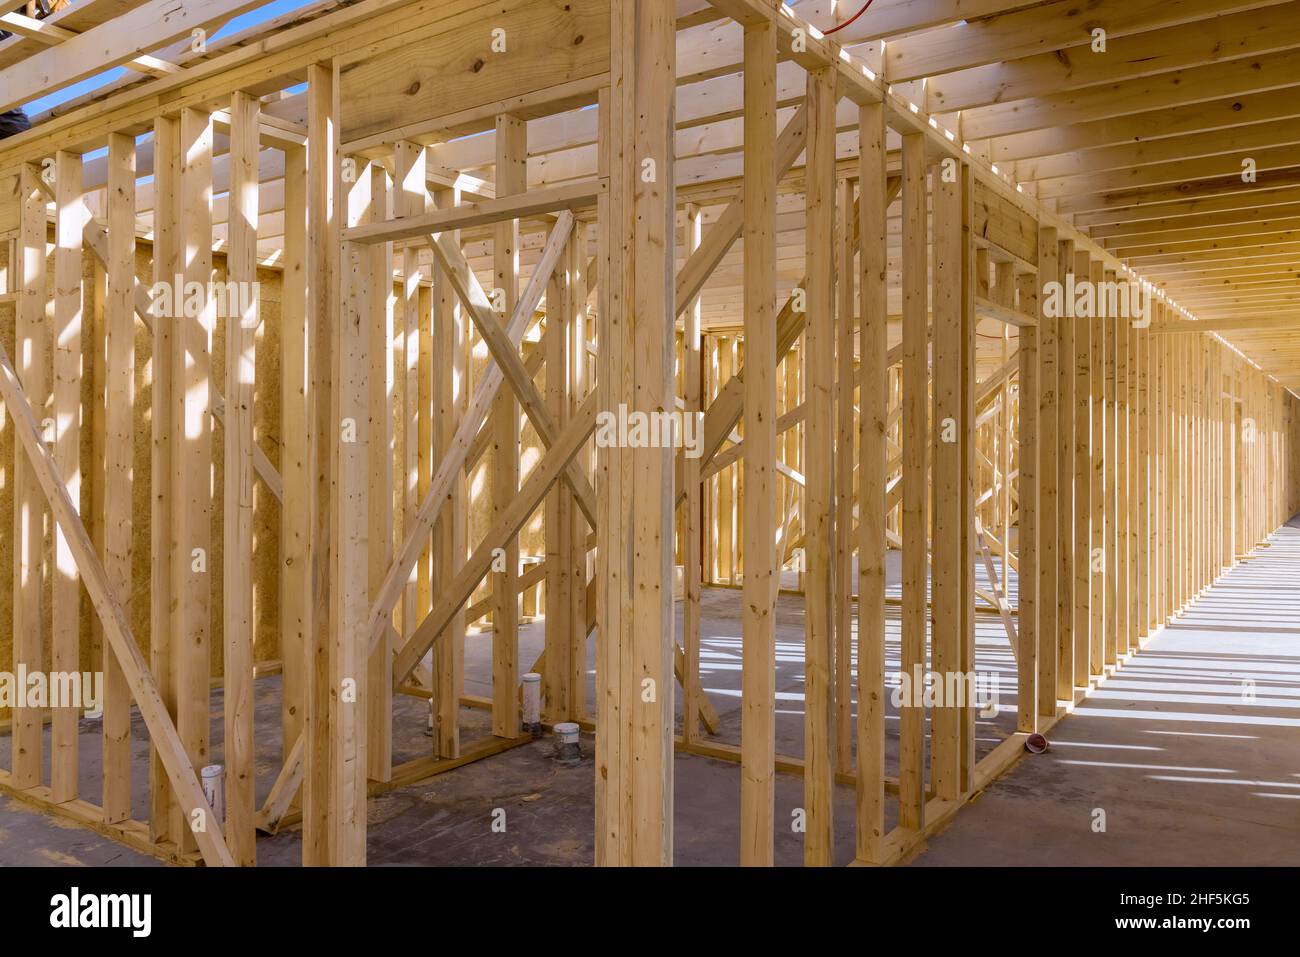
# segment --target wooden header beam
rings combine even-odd
[[[343,235],[344,241],[371,244],[424,238],[432,234],[489,225],[505,221],[594,206],[597,200],[608,188],[607,178],[603,177],[563,186],[544,188],[402,218],[367,224],[345,229]]]
[[[1199,333],[1295,331],[1300,334],[1300,316],[1282,316],[1194,320],[1168,320],[1151,323],[1150,330],[1155,333]]]

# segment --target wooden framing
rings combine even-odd
[[[826,866],[832,864],[833,834],[834,637],[835,563],[834,559],[833,498],[836,475],[834,454],[835,412],[835,239],[834,128],[836,83],[832,71],[825,69],[811,73],[808,80],[807,233],[807,318],[804,352],[808,391],[805,437],[807,517],[804,536],[806,560],[805,695],[805,865]]]
[[[886,554],[885,533],[886,467],[888,460],[887,280],[886,199],[886,125],[883,107],[878,104],[859,107],[860,160],[859,165],[859,228],[861,248],[860,296],[858,329],[860,342],[859,495],[858,657],[857,788],[857,858],[863,861],[882,863],[885,832],[885,710]]]
[[[1039,363],[1039,465],[1040,469],[1037,580],[1035,602],[1038,624],[1038,714],[1046,718],[1055,718],[1060,687],[1058,681],[1060,629],[1059,613],[1061,526],[1064,518],[1057,501],[1062,490],[1059,482],[1062,472],[1059,465],[1062,442],[1059,419],[1061,378],[1059,374],[1061,318],[1048,316],[1046,282],[1058,281],[1059,248],[1056,229],[1040,227],[1038,255],[1038,295],[1039,317],[1037,344]]]
[[[493,617],[493,733],[499,737],[514,737],[519,731],[519,715],[515,687],[518,680],[518,607],[515,599],[519,562],[518,545],[511,543],[506,546],[503,568],[493,573],[490,586],[494,596]],[[490,425],[493,437],[493,450],[491,498],[494,517],[499,517],[517,492],[519,480],[518,446],[519,442],[519,415],[516,399],[503,390],[497,397]],[[496,119],[496,187],[501,194],[520,192],[524,187],[524,166],[526,159],[526,126],[520,117],[502,113]],[[517,221],[508,219],[494,224],[493,243],[496,287],[502,290],[506,311],[513,309],[518,296],[517,251],[519,238]]]
[[[775,452],[776,349],[775,336],[775,166],[777,29],[767,20],[745,24],[744,53],[745,160],[743,242],[747,252],[744,259],[744,328],[745,338],[744,425],[747,447],[744,463],[744,541],[745,557],[742,671],[741,866],[769,866],[773,863],[775,727],[772,703],[775,696],[775,608],[779,577],[772,531],[776,523],[776,486],[772,475]],[[824,289],[818,301],[825,302]]]
[[[521,641],[542,588],[544,719],[594,731],[595,861],[612,866],[673,863],[674,751],[737,762],[738,862],[759,867],[779,862],[777,773],[803,775],[802,861],[836,864],[836,786],[854,786],[857,862],[898,863],[1212,582],[1300,508],[1300,303],[1294,291],[1300,137],[1295,136],[1296,0],[1129,5],[1100,0],[1113,55],[1082,63],[1071,5],[896,3],[827,35],[832,4],[759,0],[580,0],[544,22],[534,2],[502,0],[513,40],[464,74],[455,58],[484,44],[470,0],[322,2],[196,54],[182,40],[259,2],[204,0],[174,18],[146,1],[97,17],[83,9],[38,21],[5,11],[0,74],[15,105],[122,63],[132,72],[0,142],[0,241],[13,250],[0,291],[0,321],[14,320],[14,361],[0,351],[0,391],[15,434],[11,666],[72,672],[96,657],[104,672],[101,804],[80,787],[82,713],[68,703],[43,709],[15,706],[2,790],[174,861],[255,865],[258,835],[300,821],[305,865],[364,865],[369,797],[521,746]],[[890,702],[896,678],[974,679],[979,616],[1005,632],[1015,662],[1016,730],[979,759],[974,701]],[[737,588],[740,737],[730,741],[712,696],[711,589]],[[776,751],[787,634],[777,613],[789,591],[802,594],[802,752]],[[255,806],[256,761],[267,654],[279,661],[279,770],[268,799]],[[1143,315],[1076,314],[1055,287],[1142,289]],[[395,726],[407,695],[429,700],[428,753],[394,765]],[[131,719],[138,711],[150,735],[148,821],[133,821]],[[609,436],[608,417],[680,415],[667,444]],[[467,691],[467,645],[490,620],[490,697]],[[214,821],[197,773],[223,765],[225,823]],[[465,708],[490,708],[490,736],[470,740]],[[900,552],[901,590],[885,598],[890,550]],[[887,672],[886,645],[897,637],[901,675]],[[222,744],[208,740],[219,686]],[[1257,181],[1238,176],[1243,152],[1256,160]]]
[[[662,865],[672,863],[672,725],[673,703],[671,603],[672,514],[672,458],[669,449],[601,447],[597,449],[597,476],[605,491],[597,503],[596,618],[601,623],[597,649],[597,725],[607,731],[597,737],[596,812],[596,862],[614,865]],[[598,397],[605,408],[651,409],[669,406],[672,387],[672,306],[669,298],[674,245],[674,180],[670,155],[673,128],[672,83],[675,65],[674,26],[664,5],[637,0],[611,8],[611,89],[602,96],[600,168],[610,179],[609,193],[598,212],[608,227],[600,232],[597,385],[584,407]],[[647,158],[656,176],[648,183],[640,178]],[[632,556],[629,568],[611,556]],[[568,429],[582,421],[581,409]]]
[[[925,589],[926,585],[928,427],[926,403],[928,376],[926,353],[928,334],[926,265],[927,237],[927,176],[924,137],[907,133],[903,140],[903,288],[902,443],[902,572],[901,671],[909,675],[924,667],[926,643]],[[917,831],[924,825],[924,709],[912,700],[900,708],[899,826]]]
[[[134,335],[135,309],[131,294],[135,279],[134,223],[136,199],[136,148],[133,139],[115,133],[109,140],[109,244],[107,324],[106,394],[112,397],[106,408],[105,479],[105,567],[115,594],[123,607],[129,607],[132,575],[132,463],[130,455],[134,430]],[[102,802],[105,822],[117,824],[130,818],[131,793],[130,770],[130,698],[123,671],[113,655],[104,656],[105,682],[103,736],[103,771]]]

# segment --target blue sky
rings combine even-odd
[[[127,72],[123,67],[115,67],[29,103],[24,108],[29,115],[34,115],[113,81]],[[236,17],[209,37],[210,42],[240,31],[305,5],[309,0],[274,0],[261,7]]]

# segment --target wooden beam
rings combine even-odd
[[[962,234],[960,163],[949,160],[933,168],[933,310],[934,330],[933,361],[933,486],[931,548],[931,669],[943,687],[951,687],[952,677],[961,675],[962,581],[973,554],[963,551],[962,513],[963,453],[966,426],[962,398],[963,323],[962,304]],[[959,710],[954,702],[944,699],[931,709],[930,734],[930,784],[937,796],[953,800],[960,792],[960,759]],[[924,602],[925,578],[917,584]],[[904,437],[904,454],[906,458],[910,433]],[[904,499],[910,477],[904,477]]]
[[[574,587],[571,558],[574,523],[570,514],[575,506],[570,489],[556,486],[547,496],[544,504],[545,592],[545,638],[546,668],[543,674],[543,696],[545,700],[545,720],[550,724],[570,720],[569,705],[571,698],[569,683],[574,671],[570,658],[574,648],[570,633],[584,624],[571,620],[573,605],[570,589]],[[552,422],[561,428],[569,417],[568,391],[570,383],[568,368],[570,305],[569,296],[578,293],[570,288],[568,272],[565,268],[553,271],[548,285],[545,324],[541,348],[546,358],[546,410]],[[564,259],[567,268],[569,260],[567,246]]]
[[[135,280],[135,208],[136,190],[134,138],[114,133],[109,137],[108,225],[109,251],[106,310],[107,350],[105,369],[105,528],[104,537],[105,569],[117,600],[129,611],[132,589],[132,452],[134,444],[135,313],[132,298]],[[102,736],[102,801],[105,823],[120,823],[131,819],[131,704],[127,682],[115,655],[103,656],[104,682]]]
[[[684,456],[683,483],[685,494],[683,555],[684,559],[682,656],[685,676],[691,678],[699,675],[701,628],[701,589],[704,570],[704,540],[712,531],[711,523],[706,526],[703,505],[704,492],[700,458]],[[683,313],[683,354],[684,414],[703,419],[704,371],[700,325],[702,301],[697,294],[688,303]],[[704,696],[698,689],[697,682],[688,680],[683,687],[683,740],[689,746],[699,741],[699,717]],[[688,264],[702,242],[702,223],[699,207],[688,204],[685,214],[685,248]]]
[[[279,617],[281,654],[284,665],[281,682],[281,760],[286,762],[305,725],[309,637],[311,633],[312,597],[310,549],[312,530],[311,474],[309,470],[311,407],[308,341],[308,262],[307,149],[286,150],[284,269],[282,275],[281,332],[281,472],[285,486],[305,491],[284,500],[281,508]],[[291,804],[295,796],[291,792],[287,799]]]
[[[834,640],[834,703],[833,734],[836,774],[852,771],[855,732],[853,722],[853,611],[851,599],[856,590],[854,563],[857,543],[853,531],[852,515],[855,502],[855,474],[858,466],[857,435],[858,365],[856,361],[859,337],[855,305],[855,258],[860,243],[859,204],[854,198],[855,184],[846,178],[839,183],[839,226],[836,238],[836,349],[835,404],[836,408],[834,530],[834,572],[832,617]],[[778,432],[784,422],[778,420]]]
[[[911,133],[903,135],[903,263],[902,470],[902,563],[901,672],[910,676],[926,666],[927,516],[927,447],[929,442],[926,403],[929,377],[927,367],[928,311],[927,254],[928,242],[925,138],[919,134]],[[919,830],[924,824],[925,787],[924,748],[925,710],[918,701],[904,701],[900,709],[899,796],[899,827]]]
[[[595,544],[594,527],[576,507],[569,510],[572,525],[569,540],[570,586],[569,633],[571,641],[568,712],[576,720],[586,720],[588,715],[588,639],[592,631],[595,600],[588,573],[588,552]],[[581,401],[590,391],[589,293],[593,290],[597,268],[595,259],[589,259],[584,242],[572,241],[567,244],[569,262],[568,273],[568,418],[577,413]],[[699,686],[698,668],[693,672],[688,669],[683,658],[681,671],[687,686],[694,685],[704,718],[712,730],[717,728],[717,717]],[[575,456],[584,476],[591,475],[593,459],[592,447],[587,444]],[[459,552],[464,553],[463,537]]]
[[[1040,559],[1040,529],[1039,510],[1040,456],[1039,452],[1040,366],[1038,343],[1040,330],[1038,326],[1020,330],[1017,354],[1019,362],[1019,521],[1017,551],[1019,561],[1017,619],[1019,642],[1017,653],[1017,732],[1034,733],[1039,727],[1037,701],[1038,678],[1039,620],[1038,566]],[[1027,312],[1037,312],[1037,281],[1035,276],[1023,274],[1017,278],[1020,307]]]
[[[44,46],[55,46],[79,35],[78,31],[71,30],[52,22],[43,21],[17,13],[6,13],[0,16],[0,27],[18,36],[30,38]],[[143,54],[129,61],[125,65],[138,72],[156,76],[168,75],[179,71],[180,66],[147,54]]]
[[[871,104],[859,108],[859,230],[861,250],[859,285],[860,414],[858,425],[859,453],[858,625],[857,818],[856,858],[879,864],[885,832],[885,588],[886,584],[885,507],[885,470],[888,457],[887,272],[886,126],[883,105]]]
[[[82,156],[62,151],[55,155],[56,241],[54,253],[53,380],[54,458],[68,487],[70,499],[80,508],[81,470],[80,442],[83,300],[81,235],[89,216],[82,194]],[[81,590],[78,571],[63,531],[56,529],[54,548],[50,661],[53,672],[73,673],[80,670],[80,624]],[[60,804],[78,797],[78,726],[81,710],[76,707],[52,708],[50,769],[52,798]]]
[[[161,698],[173,721],[177,718],[175,674],[172,659],[172,599],[178,592],[171,555],[176,546],[172,530],[175,419],[178,411],[173,378],[180,341],[173,316],[159,316],[156,321],[152,348],[150,489],[151,566],[150,577],[150,668]],[[172,281],[182,268],[179,231],[180,135],[179,118],[159,116],[154,126],[156,218],[153,279],[155,283]],[[158,747],[151,741],[149,833],[156,841],[171,836],[178,813]]]
[[[897,83],[1030,55],[1046,49],[1063,51],[1092,43],[1091,31],[1080,27],[1077,7],[1069,0],[1057,0],[986,19],[976,19],[892,41],[887,45],[884,68],[888,82]],[[1172,26],[1231,12],[1233,5],[1222,0],[1189,0],[1175,8],[1159,3],[1126,3],[1121,0],[1094,0],[1089,9],[1089,28],[1094,23],[1105,28],[1107,35],[1116,37]],[[963,9],[953,11],[954,19],[968,16]],[[1240,3],[1244,7],[1262,5],[1258,3]]]
[[[394,312],[392,305],[393,250],[390,243],[370,244],[358,253],[363,257],[359,267],[365,274],[364,328],[368,337],[368,364],[366,390],[369,488],[373,490],[368,502],[369,532],[366,540],[367,598],[372,600],[382,583],[393,556],[394,495],[378,493],[394,487],[395,438],[393,412],[396,383],[393,350]],[[391,779],[393,762],[392,723],[392,686],[387,673],[393,650],[389,640],[383,640],[368,654],[366,706],[366,748],[367,776],[370,781],[386,782]],[[380,221],[387,214],[389,187],[388,174],[380,163],[360,165],[358,222]]]
[[[1031,98],[1045,91],[1058,92],[1175,71],[1221,60],[1228,49],[1234,58],[1254,56],[1300,44],[1297,14],[1300,10],[1293,2],[1267,8],[1252,8],[1196,22],[1122,36],[1108,34],[1105,55],[1067,54],[1056,49],[929,78],[926,90],[927,107],[933,112],[946,113],[1001,102]]]
[[[1047,315],[1048,296],[1044,287],[1047,282],[1059,281],[1057,232],[1055,228],[1040,225],[1038,262],[1039,300],[1039,320],[1037,345],[1039,356],[1039,455],[1040,471],[1039,514],[1038,589],[1034,599],[1038,618],[1038,706],[1040,717],[1055,717],[1057,694],[1058,580],[1060,571],[1058,482],[1059,440],[1058,406],[1059,402],[1059,356],[1058,335],[1060,320]]]
[[[1117,419],[1116,403],[1117,323],[1104,319],[1108,324],[1105,337],[1105,354],[1100,365],[1105,377],[1103,391],[1106,443],[1104,488],[1105,508],[1107,514],[1105,552],[1103,563],[1105,579],[1105,607],[1106,613],[1102,646],[1103,666],[1117,664],[1118,594],[1117,575],[1120,561],[1117,553],[1118,497],[1117,467],[1118,459]],[[1116,279],[1112,270],[1102,270],[1102,280],[1108,282]]]
[[[259,100],[237,91],[232,98],[230,148],[231,188],[229,244],[227,251],[227,276],[240,291],[240,310],[226,314],[226,410],[224,435],[223,570],[223,677],[224,755],[227,834],[232,855],[240,866],[255,865],[255,789],[253,657],[254,634],[253,581],[254,390],[256,363],[256,337],[260,305],[256,292],[257,264],[258,175],[257,170]]]
[[[835,339],[835,77],[829,68],[809,74],[807,89],[808,131],[806,186],[806,306],[808,314],[803,354],[807,387],[807,420],[804,437],[806,510],[804,544],[806,560],[805,595],[805,689],[804,864],[811,866],[830,866],[833,862],[833,788],[834,640],[833,636],[834,536]],[[847,604],[848,594],[839,597]]]
[[[490,225],[500,228],[511,221],[542,216],[564,210],[573,211],[593,206],[606,188],[605,180],[598,178],[560,186],[526,190],[526,182],[515,170],[515,179],[520,185],[506,193],[511,176],[502,177],[502,170],[498,169],[495,183],[498,195],[495,199],[465,204],[390,220],[382,220],[349,228],[344,231],[344,240],[364,244],[369,244],[421,239],[431,234]],[[519,138],[522,134],[501,133],[502,126],[498,125],[498,135],[506,139]],[[507,118],[520,126],[524,122],[516,118]]]
[[[415,501],[403,511],[401,539],[405,544],[418,515],[419,505],[429,495],[437,453],[447,448],[461,422],[450,402],[450,379],[465,363],[459,354],[456,362],[440,361],[444,345],[468,330],[468,324],[435,256],[430,264],[430,309],[417,317],[416,380],[408,400],[417,406],[417,482]],[[438,518],[416,559],[414,573],[409,573],[401,602],[402,611],[401,638],[407,641],[423,617],[427,615],[451,568],[462,564],[467,551],[462,547],[443,567],[438,559],[454,546],[447,532],[454,526]],[[447,642],[435,652],[429,677],[431,687],[430,716],[435,754],[449,749],[459,753],[459,712],[462,680],[457,676],[457,665],[463,665],[461,629],[457,629],[454,642]],[[413,216],[419,211],[456,205],[461,195],[456,183],[431,188],[408,171],[404,177],[412,195],[405,203]],[[452,476],[448,500],[442,507],[442,516],[455,513],[465,491],[465,475],[476,466],[491,442],[492,430],[483,427],[462,469]],[[398,141],[396,160],[410,162],[410,143]],[[407,247],[402,254],[419,256],[415,247]],[[412,600],[410,581],[415,580],[415,594]],[[455,658],[450,669],[445,666],[449,657]],[[456,416],[454,424],[442,413]],[[458,243],[460,233],[452,233]],[[414,280],[408,276],[408,289]]]
[[[1109,433],[1113,426],[1106,414],[1106,374],[1105,359],[1108,339],[1112,334],[1104,317],[1089,318],[1091,431],[1091,474],[1089,498],[1091,513],[1089,571],[1090,607],[1089,642],[1089,673],[1092,678],[1104,675],[1104,639],[1107,617],[1106,561],[1108,557],[1108,525],[1114,518],[1108,507],[1107,482],[1110,444]],[[1098,260],[1090,260],[1089,265],[1089,281],[1095,284],[1104,281],[1104,265]]]
[[[188,0],[183,9],[166,0],[153,0],[122,13],[111,20],[34,54],[0,71],[0,110],[9,110],[118,65],[131,62],[141,54],[165,45],[198,29],[206,30],[260,4],[260,0]]]
[[[779,579],[774,540],[776,489],[772,474],[775,457],[776,373],[775,311],[776,253],[775,113],[776,27],[769,21],[745,26],[744,113],[744,321],[745,343],[744,424],[748,452],[744,461],[744,605],[742,617],[742,756],[740,865],[771,866],[774,852],[775,658],[775,606]]]
[[[306,658],[304,746],[301,750],[303,845],[304,866],[324,866],[333,862],[333,837],[330,811],[332,770],[331,729],[330,621],[334,613],[331,601],[331,508],[334,463],[330,451],[330,438],[341,427],[333,406],[332,329],[339,319],[337,278],[339,255],[335,238],[339,235],[338,160],[336,152],[338,110],[337,77],[329,64],[314,64],[308,68],[307,216],[309,241],[306,254],[309,427],[308,474],[311,478],[312,525],[308,552],[311,563],[312,592]],[[299,749],[288,749],[291,756]]]
[[[493,732],[497,737],[514,738],[520,731],[519,705],[516,690],[518,679],[518,604],[516,583],[519,567],[518,542],[506,542],[503,566],[494,569],[491,581],[494,598],[493,617]],[[497,521],[517,494],[519,482],[519,407],[513,396],[503,390],[496,398],[489,424],[494,443],[490,480],[490,515]],[[499,197],[508,199],[509,195],[527,190],[526,165],[527,150],[526,123],[519,117],[501,113],[496,119],[496,185]],[[518,267],[519,227],[517,219],[497,220],[493,232],[494,278],[508,314],[518,300]],[[510,356],[517,359],[512,347],[493,356],[499,365]],[[443,264],[449,273],[454,271],[445,260]],[[467,268],[466,281],[474,278]]]
[[[428,493],[435,450],[449,456],[468,401],[468,359],[469,319],[435,256],[434,313],[422,317],[419,381],[419,405],[423,418],[420,446],[422,474],[427,475],[421,495]],[[459,723],[460,698],[463,692],[466,612],[457,612],[449,625],[450,633],[436,648],[433,659],[434,703],[434,736],[439,756],[450,759],[461,754]],[[407,633],[413,633],[422,614],[432,607],[433,595],[439,593],[443,584],[466,563],[469,500],[462,473],[456,472],[421,571],[433,589],[418,605],[420,615],[410,615]],[[455,191],[441,190],[434,193],[435,204],[448,204],[454,201]],[[552,248],[548,243],[535,269],[548,272],[546,255]],[[451,243],[459,243],[459,231],[448,234]],[[486,439],[493,435],[487,427],[479,433]]]
[[[1116,433],[1116,502],[1115,506],[1116,560],[1116,658],[1121,662],[1129,653],[1130,621],[1130,533],[1129,529],[1130,507],[1129,482],[1130,467],[1129,366],[1129,322],[1126,318],[1116,317],[1110,320],[1116,343],[1115,400]],[[1194,513],[1200,506],[1194,498],[1188,498],[1188,510]]]
[[[1037,319],[1017,309],[995,302],[983,297],[977,297],[976,302],[976,307],[981,317],[991,318],[1021,329],[1032,327],[1037,324]]]
[[[1070,316],[1056,318],[1057,360],[1057,409],[1056,430],[1057,456],[1056,491],[1058,508],[1056,542],[1058,565],[1057,582],[1055,695],[1058,701],[1073,701],[1074,650],[1074,565],[1075,533],[1074,469],[1076,404],[1075,395],[1075,322]],[[1060,240],[1057,246],[1055,275],[1063,287],[1073,266],[1074,246],[1070,240]],[[1040,271],[1040,280],[1046,275]]]
[[[172,664],[175,677],[177,728],[192,763],[201,768],[209,762],[210,611],[211,591],[211,493],[212,435],[209,408],[212,333],[215,323],[215,302],[205,294],[199,314],[173,317],[177,336],[173,357],[174,404],[172,524],[175,540],[172,562],[174,583]],[[180,117],[179,243],[184,282],[196,282],[206,291],[211,277],[212,128],[209,114],[188,108]],[[192,843],[183,822],[173,822],[172,832],[188,845]]]
[[[1260,332],[1285,332],[1300,331],[1300,316],[1283,316],[1237,317],[1218,319],[1169,319],[1153,322],[1149,328],[1152,334],[1167,333]]]
[[[1073,419],[1073,494],[1075,510],[1073,531],[1072,676],[1072,688],[1088,688],[1090,644],[1092,620],[1092,541],[1094,506],[1091,495],[1093,467],[1092,404],[1092,319],[1086,316],[1065,320],[1072,325],[1073,353],[1071,357],[1074,402]],[[1087,250],[1075,250],[1069,268],[1077,282],[1090,281],[1091,257]]]
[[[673,667],[672,586],[673,457],[670,448],[613,448],[597,442],[597,470],[605,484],[595,527],[598,535],[596,611],[601,631],[596,657],[598,711],[596,795],[596,864],[665,866],[673,861]],[[611,6],[611,88],[600,95],[599,171],[610,178],[609,197],[600,204],[597,390],[601,410],[644,413],[673,408],[673,300],[675,172],[673,161],[675,46],[674,11],[660,3],[631,0]],[[646,160],[653,164],[655,176],[645,183]]]
[[[375,270],[370,251],[355,243],[340,243],[337,312],[329,331],[333,392],[330,409],[337,421],[321,433],[322,453],[330,458],[334,489],[324,506],[330,514],[328,663],[329,779],[327,791],[331,865],[362,866],[366,863],[367,807],[370,733],[368,705],[356,699],[374,686],[367,672],[376,664],[366,628],[372,585],[380,575],[369,551],[372,485],[380,496],[391,497],[391,449],[387,448],[389,404],[386,394],[376,423],[370,390],[376,371],[372,358],[375,313],[390,297],[391,271]],[[381,203],[375,191],[382,171],[361,171],[349,189],[340,182],[336,214],[345,211],[350,224]],[[380,476],[373,476],[370,450],[377,443],[389,450]],[[391,510],[383,512],[391,529]]]
[[[50,342],[46,320],[47,285],[47,232],[45,195],[38,186],[40,171],[25,165],[20,171],[20,200],[18,249],[21,257],[18,274],[19,294],[16,309],[15,344],[20,363],[18,374],[31,404],[44,411],[50,398]],[[13,664],[15,671],[25,668],[34,673],[44,670],[47,628],[44,606],[44,545],[45,505],[40,501],[38,477],[32,464],[21,454],[15,456],[14,508]],[[11,763],[14,787],[29,789],[41,786],[43,773],[43,736],[41,711],[23,706],[13,708]]]
[[[987,264],[977,262],[976,170],[968,161],[959,166],[960,202],[960,322],[961,372],[959,394],[961,454],[960,465],[960,551],[967,557],[960,581],[960,633],[958,643],[958,671],[967,676],[976,674],[976,573],[973,556],[979,550],[977,490],[978,477],[977,412],[980,393],[986,385],[978,380],[978,331],[977,290],[988,282]],[[979,759],[976,748],[976,703],[971,699],[958,708],[959,759],[958,795],[973,792]],[[1009,370],[1009,361],[1001,367]]]

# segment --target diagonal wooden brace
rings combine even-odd
[[[677,274],[674,293],[675,315],[680,316],[695,298],[740,234],[743,223],[743,191],[738,191],[703,238],[700,244],[688,257]],[[776,164],[776,180],[780,180],[792,166],[804,148],[807,110],[805,105],[800,105],[777,138],[775,154]]]
[[[392,609],[432,531],[442,507],[504,380],[500,367],[490,358],[471,401],[416,513],[403,542],[375,596],[368,625],[369,638],[367,655],[371,655],[386,632],[395,635],[389,621]],[[520,342],[574,226],[573,214],[565,209],[559,215],[532,275],[515,307],[506,331],[511,343]],[[259,829],[274,829],[300,786],[304,769],[300,734],[273,785],[272,796],[280,799],[274,806],[269,798],[259,815]]]
[[[401,649],[394,660],[393,675],[395,687],[401,685],[490,569],[495,551],[514,537],[595,429],[599,392],[594,390],[587,397],[538,464],[534,468],[518,494],[506,508],[465,565],[448,585],[442,598]]]
[[[470,447],[504,380],[504,375],[497,362],[489,360],[470,405],[463,416],[446,454],[441,461],[399,552],[376,594],[371,610],[369,652],[373,651],[388,625],[389,615],[428,537],[455,478],[462,468]],[[521,339],[574,225],[573,215],[565,209],[559,216],[532,276],[516,305],[506,332],[510,341],[515,344]]]
[[[0,344],[0,389],[20,440],[56,520],[65,537],[113,653],[123,673],[182,807],[202,811],[202,827],[193,833],[206,863],[213,866],[234,866],[218,822],[199,784],[198,778],[162,700],[147,664],[140,652],[121,604],[116,600],[105,571],[49,451],[41,439],[39,427],[6,350]]]
[[[735,373],[722,387],[704,414],[703,437],[701,452],[701,470],[706,469],[743,415],[743,368]],[[787,354],[802,333],[807,318],[804,313],[794,311],[792,296],[777,316],[777,362]],[[684,476],[684,450],[677,454],[675,464],[675,504],[680,504],[685,497]],[[893,202],[901,190],[902,177],[889,177],[886,205]],[[857,243],[857,202],[851,216],[854,231],[853,242]],[[679,273],[678,290],[682,289],[682,278]],[[714,226],[715,231],[723,224],[721,219]],[[738,236],[740,227],[738,223],[735,227]],[[806,285],[806,276],[799,286]]]
[[[558,428],[521,357],[517,346],[495,318],[486,294],[460,248],[450,235],[445,233],[429,236],[429,244],[443,267],[451,285],[461,299],[488,347],[544,445],[549,448],[555,443]],[[596,525],[594,493],[578,462],[569,462],[562,476],[573,492],[575,499],[592,527]]]

